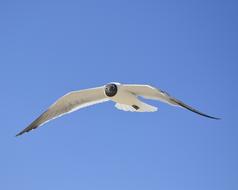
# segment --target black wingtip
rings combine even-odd
[[[203,116],[210,118],[210,119],[214,119],[214,120],[221,120],[221,118],[217,118],[217,117],[209,116],[209,115],[202,115]],[[201,115],[201,114],[200,114]]]
[[[17,137],[18,137],[25,133],[26,132],[23,131],[19,132],[19,133],[14,136]]]
[[[221,120],[221,118],[217,118],[217,117],[210,116],[195,109],[190,106],[187,105],[179,100],[178,100],[174,98],[172,99],[171,97],[171,100],[180,106],[195,113],[208,118],[216,120]]]

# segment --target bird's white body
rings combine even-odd
[[[85,107],[100,103],[111,100],[116,103],[115,108],[125,111],[138,112],[153,112],[157,111],[157,108],[145,103],[138,99],[139,96],[144,98],[162,101],[171,105],[182,107],[201,115],[207,117],[214,119],[219,119],[205,114],[200,112],[178,100],[172,97],[167,93],[161,90],[148,85],[126,84],[115,83],[111,83],[104,86],[100,87],[82,90],[76,91],[71,92],[60,98],[53,104],[41,115],[26,128],[24,130],[17,134],[17,136],[36,128],[44,124],[49,121],[61,116],[72,112]]]
[[[116,95],[112,97],[110,97],[110,101],[111,100],[115,102],[120,104],[131,105],[136,105],[139,101],[136,96],[131,93],[130,93],[124,89],[122,85],[118,85],[118,91]]]
[[[137,96],[134,94],[130,92],[122,85],[118,85],[118,91],[116,95],[109,99],[116,103],[115,107],[120,110],[126,111],[137,112],[152,112],[157,111],[157,108],[149,105],[139,100]],[[134,105],[135,105],[139,107],[140,109],[137,110],[132,107]]]

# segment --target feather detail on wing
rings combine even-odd
[[[48,122],[61,116],[72,112],[85,107],[104,102],[109,100],[104,94],[104,88],[102,87],[97,87],[99,88],[85,89],[87,90],[74,91],[67,94],[59,99],[42,114],[26,128],[22,131],[17,134],[16,136],[22,135],[23,133],[28,132]]]
[[[168,104],[181,107],[191,111],[197,114],[213,119],[218,119],[220,118],[213,117],[203,113],[197,110],[177,99],[171,96],[166,92],[148,85],[135,85],[131,84],[133,85],[123,85],[123,88],[128,91],[137,96],[141,96],[144,98],[156,100],[158,100]]]

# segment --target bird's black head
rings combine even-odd
[[[105,87],[105,93],[108,97],[112,97],[116,95],[118,90],[118,88],[116,84],[110,83],[112,84],[107,84]]]

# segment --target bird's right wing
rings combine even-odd
[[[47,111],[46,111],[42,114],[26,128],[17,134],[16,136],[22,135],[23,133],[28,132],[44,124],[49,121],[66,114],[70,113],[79,109],[99,103],[101,103],[109,100],[104,94],[104,87],[97,87],[99,88],[85,89],[87,90],[74,91],[69,93],[57,100],[54,104],[49,107]]]
[[[171,96],[166,92],[154,87],[147,85],[139,85],[129,84],[127,85],[123,85],[123,88],[128,91],[137,96],[141,96],[148,99],[152,99],[161,101],[168,104],[181,107],[191,111],[197,114],[213,119],[218,119],[220,118],[213,117],[203,113],[195,109],[179,100]]]

